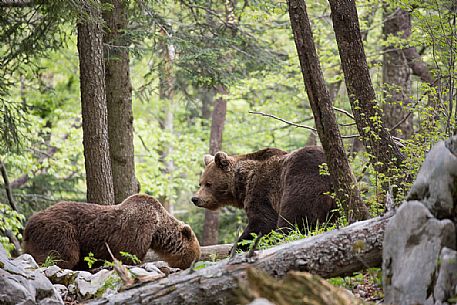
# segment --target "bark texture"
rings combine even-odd
[[[140,303],[169,304],[236,304],[240,288],[240,283],[247,277],[247,271],[251,266],[275,277],[284,277],[288,271],[305,271],[325,277],[332,277],[346,275],[364,268],[378,266],[381,262],[382,245],[385,226],[390,217],[378,217],[366,221],[358,222],[345,228],[329,232],[305,239],[278,246],[267,250],[257,252],[254,257],[247,258],[243,255],[238,255],[231,261],[225,260],[213,265],[197,271],[188,271],[172,275],[168,278],[133,289],[108,297],[93,301],[88,304],[136,304]]]
[[[334,31],[336,36],[341,62],[352,110],[354,115],[358,130],[361,136],[363,144],[372,157],[371,161],[377,171],[386,174],[388,177],[392,175],[390,169],[398,167],[404,158],[389,132],[385,127],[381,119],[381,113],[376,101],[376,96],[372,84],[370,76],[361,36],[357,12],[354,0],[329,0]]]
[[[221,150],[222,144],[222,135],[226,117],[227,101],[221,97],[216,100],[212,114],[211,125],[209,154],[214,155]],[[203,235],[202,245],[213,245],[218,243],[219,212],[218,210],[212,211],[205,209],[205,215]],[[221,92],[224,90],[218,90]]]
[[[80,76],[82,115],[83,139],[85,161],[87,194],[87,202],[103,204],[114,204],[114,193],[109,152],[107,117],[107,109],[105,91],[105,79],[103,55],[103,35],[101,25],[94,20],[80,22],[77,27],[78,31],[78,47],[80,66]],[[98,11],[94,14],[98,15]]]
[[[104,37],[105,78],[106,88],[106,98],[108,113],[108,124],[109,148],[113,183],[114,189],[115,203],[120,203],[129,196],[138,192],[138,186],[135,174],[134,157],[133,134],[132,93],[132,87],[129,72],[129,53],[128,49],[129,43],[126,33],[128,23],[127,6],[127,2],[123,0],[110,0],[103,2],[111,5],[112,9],[104,10],[103,15],[106,25],[106,29]]]
[[[304,0],[289,0],[289,14],[304,81],[308,97],[313,113],[318,134],[326,155],[327,162],[337,197],[345,208],[349,221],[367,219],[369,216],[369,211],[361,199],[357,183],[349,164],[345,151],[333,108],[331,97],[325,83],[316,50],[309,19],[306,10],[306,6]]]
[[[389,128],[392,135],[403,138],[409,138],[413,132],[413,116],[408,114],[407,106],[410,102],[410,69],[408,61],[403,49],[392,44],[385,47],[383,59],[383,73],[384,95],[385,103],[383,106],[383,119],[387,128]],[[385,6],[384,13],[384,23],[383,30],[384,38],[387,39],[394,37],[405,40],[411,35],[411,22],[409,13],[400,9],[390,9]]]

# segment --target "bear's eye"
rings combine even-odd
[[[205,182],[205,187],[206,187],[210,188],[212,184],[208,182],[206,184]]]

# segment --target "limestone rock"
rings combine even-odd
[[[84,300],[105,295],[106,292],[110,293],[114,293],[119,289],[120,285],[120,281],[117,276],[115,272],[110,270],[103,269],[96,273],[97,274],[92,274],[88,272],[79,272],[75,280],[75,284],[79,298]]]
[[[28,254],[24,254],[12,260],[12,264],[13,264],[18,267],[22,268],[26,270],[35,270],[39,268],[38,264],[37,264],[32,256]]]
[[[437,220],[431,213],[420,201],[408,201],[401,206],[396,214],[386,226],[384,238],[383,259],[383,268],[385,304],[396,304],[401,305],[424,304],[433,290],[434,276],[437,262],[443,247],[455,248],[455,227],[451,220]]]
[[[272,303],[268,300],[264,298],[256,298],[255,300],[248,304],[249,305],[274,305],[274,303]]]
[[[9,259],[2,245],[0,243],[0,304],[11,305],[16,304],[21,305],[44,304],[55,305],[64,303],[59,293],[47,278],[43,275],[41,271],[33,268],[37,267],[35,261],[28,255],[23,255],[13,260]]]
[[[54,284],[59,284],[67,286],[72,283],[73,283],[78,273],[74,271],[67,269],[62,269],[56,265],[54,265],[44,269],[44,273],[47,278]]]
[[[448,146],[453,146],[451,143],[456,140],[452,137],[449,141],[439,141],[428,153],[415,181],[408,195],[408,200],[419,200],[438,218],[448,218],[453,219],[454,215],[454,202],[457,198],[454,198],[453,194],[457,194],[457,182],[455,178],[457,174],[457,156],[450,151]]]
[[[450,298],[455,296],[457,285],[457,251],[447,248],[443,248],[440,255],[439,264],[439,270],[435,286],[434,293],[435,305],[438,302],[446,302]]]
[[[60,284],[54,284],[55,289],[58,291],[64,301],[66,299],[69,293],[67,286]]]

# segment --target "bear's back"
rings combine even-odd
[[[279,156],[283,156],[288,154],[287,152],[276,148],[266,148],[255,152],[237,156],[236,158],[239,160],[245,160],[264,161],[269,160],[270,158]]]
[[[148,200],[140,195],[133,195],[127,200],[106,210],[101,210],[97,217],[87,221],[80,227],[79,231],[80,237],[81,255],[85,256],[90,252],[96,252],[100,259],[111,259],[105,244],[106,242],[113,253],[118,253],[122,251],[137,255],[141,260],[151,243],[153,233],[160,225],[160,221],[163,217],[164,210],[162,206],[157,206],[155,201]]]
[[[283,162],[282,167],[288,169],[291,173],[294,171],[311,175],[319,175],[321,165],[326,162],[326,158],[323,149],[319,146],[306,146],[302,148],[294,151],[286,155],[282,162]]]
[[[325,154],[321,147],[315,146],[308,146],[290,153],[282,160],[281,181],[281,215],[283,215],[286,221],[279,219],[278,226],[286,226],[288,222],[297,224],[304,227],[308,226],[313,227],[317,222],[324,223],[329,220],[329,216],[332,210],[336,209],[336,204],[332,197],[327,194],[332,191],[332,184],[330,175],[321,174],[321,165],[326,162]]]

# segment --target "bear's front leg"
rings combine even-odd
[[[246,205],[246,211],[248,219],[248,225],[243,232],[237,241],[239,242],[243,240],[253,240],[252,232],[258,235],[261,233],[265,235],[276,229],[276,225],[278,217],[278,214],[274,210],[269,203],[263,203],[256,201]],[[245,251],[249,250],[249,244],[244,244],[242,245],[238,244],[238,249]]]

